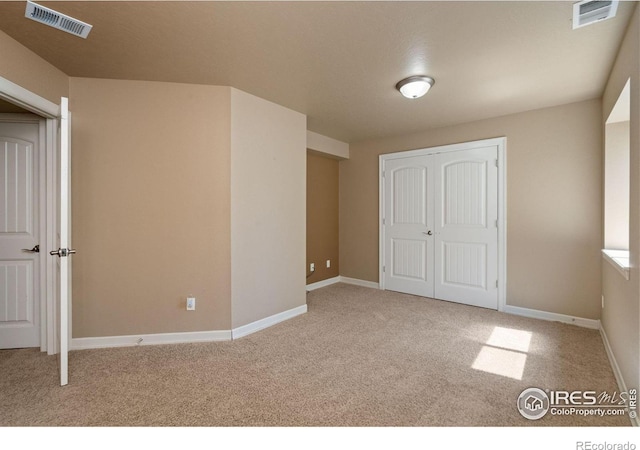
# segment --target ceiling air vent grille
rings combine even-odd
[[[584,26],[615,17],[619,0],[604,1],[590,0],[585,0],[573,4],[573,29],[579,28]]]
[[[61,30],[86,39],[93,26],[86,23],[48,8],[29,1],[28,0],[25,12],[25,17]]]

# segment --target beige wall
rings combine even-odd
[[[629,242],[629,167],[630,121],[625,121],[605,125],[604,204],[604,248],[628,250]]]
[[[323,156],[307,151],[307,211],[306,266],[308,273],[307,284],[308,284],[339,276],[339,161],[333,158]],[[315,271],[312,275],[308,268],[310,263],[315,263]],[[326,260],[331,260],[331,268],[326,267]]]
[[[627,80],[631,78],[630,137],[630,208],[629,229],[630,273],[629,280],[625,280],[609,263],[603,262],[603,291],[605,298],[605,306],[602,312],[602,326],[605,331],[625,383],[628,388],[637,388],[640,384],[640,325],[640,153],[640,10],[637,6],[605,89],[601,122],[602,128]]]
[[[317,133],[311,131],[307,131],[307,149],[316,153],[320,153],[326,156],[329,155],[337,159],[349,159],[349,144]]]
[[[73,194],[73,245],[79,250],[74,259],[73,332],[76,337],[219,330],[234,328],[305,304],[304,273],[305,258],[306,116],[231,88],[167,83],[71,78]],[[197,298],[196,312],[186,312],[184,301],[190,294]]]
[[[60,98],[69,96],[69,77],[65,74],[25,47],[6,34],[0,31],[0,68],[0,76],[9,80],[34,93],[39,95],[56,104],[60,104]]]
[[[78,251],[73,263],[73,337],[86,337],[230,329],[230,88],[169,83],[70,78],[70,108],[72,112],[72,177],[73,245]],[[185,311],[185,299],[189,294],[197,297],[196,311]]]
[[[602,163],[601,103],[598,99],[454,126],[429,130],[418,134],[354,143],[350,147],[350,160],[340,161],[340,275],[371,281],[378,281],[378,155],[388,153],[502,136],[507,136],[507,303],[511,305],[593,319],[600,317],[601,267],[600,249],[602,232],[601,207]]]
[[[306,175],[306,116],[236,89],[231,89],[231,212],[232,284],[232,325],[235,328],[306,304],[305,283]]]

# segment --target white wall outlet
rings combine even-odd
[[[195,297],[188,297],[186,303],[186,309],[189,310],[195,310],[196,302],[196,301]]]
[[[313,272],[315,271],[315,263],[311,263],[310,266],[310,271]]]
[[[329,268],[331,267],[331,262],[330,260],[326,260],[326,267]]]

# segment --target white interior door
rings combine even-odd
[[[38,123],[16,123],[0,122],[0,349],[34,347],[40,347],[40,290],[39,215],[39,127]]]
[[[70,304],[71,300],[70,281],[70,255],[76,251],[70,249],[70,130],[71,125],[67,98],[62,98],[60,110],[60,139],[58,157],[58,193],[57,197],[58,211],[58,238],[59,246],[57,250],[50,251],[51,255],[57,258],[57,279],[58,291],[57,300],[59,317],[57,322],[58,328],[60,384],[64,386],[68,383],[68,354],[70,334]]]
[[[382,213],[381,236],[382,288],[391,290],[494,309],[498,309],[499,290],[498,285],[498,144],[483,146],[470,142],[466,148],[461,144],[445,152],[442,148],[391,155],[381,158],[382,179],[381,188],[381,209]]]
[[[435,298],[494,309],[498,307],[498,281],[497,182],[497,146],[469,150],[441,153],[437,155],[435,175],[436,215],[435,232],[436,239],[435,252]]]
[[[400,158],[387,161],[383,170],[385,206],[384,220],[385,224],[384,243],[386,249],[383,270],[386,289],[428,297],[433,297],[434,282],[433,215],[433,176],[432,155],[409,158]]]

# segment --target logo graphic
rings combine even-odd
[[[538,388],[528,388],[521,393],[517,400],[517,406],[521,415],[527,419],[532,420],[538,420],[545,416],[549,409],[550,403],[548,395],[542,390]]]
[[[517,399],[517,408],[521,415],[529,420],[538,420],[549,414],[553,416],[566,416],[570,415],[607,417],[612,416],[622,416],[626,414],[633,419],[637,417],[637,388],[624,392],[598,392],[594,390],[542,390],[538,388],[531,387],[524,390]]]

